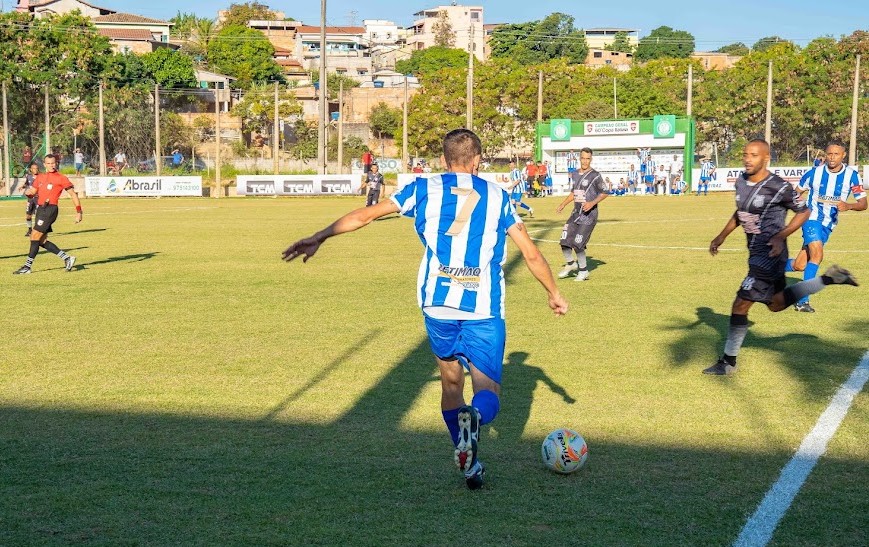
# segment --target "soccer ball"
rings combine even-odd
[[[580,469],[584,464],[588,455],[588,447],[583,437],[573,430],[562,428],[552,432],[544,439],[541,449],[543,461],[547,468],[557,473],[570,474]]]

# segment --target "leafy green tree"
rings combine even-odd
[[[345,74],[340,74],[332,72],[328,73],[327,82],[327,95],[330,100],[337,100],[340,89],[342,82],[345,92],[352,88],[359,87],[361,82]],[[312,83],[319,83],[319,71],[315,69],[312,73]]]
[[[306,122],[300,118],[293,125],[292,132],[295,137],[295,143],[289,143],[288,148],[292,157],[301,160],[308,160],[316,158],[318,154],[317,149],[318,131],[317,124]]]
[[[556,12],[539,21],[499,27],[493,34],[492,53],[494,58],[510,58],[520,64],[535,64],[561,57],[569,59],[571,63],[583,63],[588,55],[588,48],[584,33],[575,27],[573,17],[565,14]]]
[[[241,119],[244,133],[258,132],[269,135],[273,131],[275,102],[274,97],[274,84],[253,84],[245,93],[242,99],[231,109],[231,114]],[[279,86],[278,95],[278,119],[285,119],[302,114],[302,108],[294,93],[285,86]]]
[[[179,10],[176,15],[169,20],[173,25],[171,31],[174,38],[187,39],[191,34],[193,28],[200,19],[196,14],[183,12]]]
[[[155,51],[146,54],[141,57],[142,63],[158,85],[167,88],[191,88],[197,85],[192,58],[183,53],[169,48],[160,48]]]
[[[748,55],[750,51],[747,45],[742,42],[737,42],[730,44],[726,45],[715,51],[719,53],[724,53],[729,55],[742,56]]]
[[[432,32],[434,35],[434,42],[436,46],[446,47],[451,48],[455,46],[456,36],[451,24],[446,10],[441,10],[438,14],[437,20],[432,26]]]
[[[350,166],[354,158],[360,157],[368,148],[364,141],[358,137],[352,136],[344,138],[343,159],[344,166]],[[330,138],[327,148],[329,158],[337,159],[338,145],[338,138]]]
[[[770,48],[777,44],[790,41],[785,39],[778,36],[770,36],[759,39],[752,47],[752,51],[762,52],[766,51]]]
[[[397,133],[401,126],[403,115],[402,109],[390,107],[385,102],[380,102],[373,108],[369,114],[369,125],[371,132],[377,135],[381,140],[385,137],[394,137]]]
[[[651,31],[648,36],[641,38],[635,53],[635,58],[640,61],[644,61],[669,57],[674,58],[687,58],[694,52],[695,44],[694,36],[687,31],[675,30],[668,26],[661,26]]]
[[[228,26],[223,28],[208,45],[208,56],[209,66],[218,71],[236,78],[232,87],[246,89],[256,82],[283,80],[281,69],[273,59],[274,47],[262,32],[244,27],[238,26]]]
[[[508,59],[512,57],[514,50],[518,44],[533,32],[538,22],[533,21],[529,22],[510,24],[505,24],[498,27],[492,33],[489,44],[492,58],[499,59]]]
[[[447,67],[454,68],[460,68],[467,67],[468,63],[468,52],[460,49],[443,47],[444,46],[436,46],[425,49],[414,51],[411,55],[409,59],[396,61],[396,71],[405,74],[411,74],[422,77],[433,72]]]
[[[224,17],[222,23],[223,27],[238,26],[247,27],[250,20],[276,20],[276,13],[266,5],[255,1],[240,4],[232,3]]]
[[[618,31],[615,35],[612,43],[606,45],[606,50],[628,53],[632,53],[634,49],[629,40],[626,32],[622,31]]]

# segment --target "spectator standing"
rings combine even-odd
[[[363,172],[366,176],[371,170],[373,162],[373,156],[369,150],[365,150],[362,155],[361,159],[363,167]]]
[[[76,176],[81,176],[84,166],[84,155],[81,151],[80,148],[76,148],[74,152],[74,165],[76,172]]]

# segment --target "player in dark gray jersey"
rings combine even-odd
[[[747,332],[748,325],[747,314],[754,302],[764,303],[773,313],[784,310],[804,296],[818,292],[830,284],[848,284],[856,286],[857,282],[848,271],[835,265],[831,266],[823,276],[786,287],[785,270],[787,255],[786,238],[803,224],[809,216],[809,211],[799,199],[792,185],[766,170],[770,159],[769,146],[764,140],[757,139],[748,142],[743,155],[744,171],[736,182],[736,210],[720,233],[710,244],[710,253],[714,256],[729,234],[739,226],[745,231],[749,253],[749,270],[738,291],[732,306],[729,329],[723,355],[716,364],[704,370],[704,374],[729,375],[736,371],[736,358]],[[788,210],[796,213],[789,222],[785,223]]]
[[[566,263],[564,268],[558,273],[558,278],[566,278],[575,272],[577,281],[587,280],[589,276],[587,265],[586,247],[598,219],[598,204],[609,196],[605,181],[597,171],[591,168],[592,150],[584,147],[580,153],[580,169],[569,174],[571,182],[571,192],[557,208],[555,212],[559,213],[572,201],[574,205],[574,209],[563,228],[560,243]]]

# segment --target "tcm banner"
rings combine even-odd
[[[354,175],[240,175],[236,177],[238,195],[266,196],[317,195],[325,194],[340,195],[354,195],[359,193],[361,186],[361,177]]]
[[[202,196],[202,176],[173,176],[157,177],[153,176],[135,177],[128,177],[116,176],[114,177],[85,177],[85,195],[90,196],[151,197],[163,197]]]

